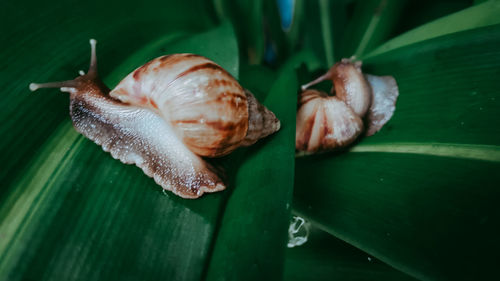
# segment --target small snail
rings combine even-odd
[[[40,84],[33,83],[28,87],[33,91],[42,88],[60,88],[61,92],[70,92],[70,114],[76,130],[99,145],[116,159],[128,164],[135,164],[165,189],[185,198],[198,198],[205,192],[215,192],[225,189],[225,185],[213,167],[200,157],[218,157],[226,155],[240,146],[248,146],[280,129],[280,123],[274,114],[258,102],[250,92],[242,88],[238,82],[220,66],[206,58],[195,54],[173,54],[156,58],[138,68],[128,75],[111,92],[97,76],[96,41],[91,39],[91,60],[89,70],[73,80]]]
[[[354,62],[349,59],[343,59],[332,67],[323,75],[309,83],[302,86],[302,92],[299,98],[296,122],[296,150],[302,152],[298,154],[308,154],[322,151],[333,150],[344,147],[350,144],[360,136],[366,127],[365,134],[371,136],[381,129],[393,115],[397,98],[399,93],[395,79],[391,76],[385,76],[363,75],[360,62]],[[331,95],[317,90],[307,90],[309,87],[326,80],[332,80],[333,84]]]

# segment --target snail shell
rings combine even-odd
[[[226,155],[238,147],[251,145],[258,140],[279,130],[280,123],[274,114],[258,102],[250,92],[242,88],[236,80],[220,66],[206,58],[193,54],[174,54],[157,58],[138,68],[127,76],[111,91],[101,82],[97,75],[97,65],[95,52],[96,40],[91,40],[92,51],[90,67],[88,73],[69,81],[38,84],[30,83],[30,89],[58,87],[62,91],[70,93],[70,113],[75,129],[101,146],[115,158],[127,164],[135,164],[164,188],[184,198],[197,198],[205,192],[212,192],[223,190],[225,186],[214,168],[200,157],[217,157]]]
[[[350,144],[366,129],[366,136],[373,135],[383,127],[392,117],[399,92],[395,79],[390,76],[363,75],[360,62],[354,62],[348,59],[342,59],[321,76],[309,83],[302,86],[302,92],[299,99],[296,126],[296,150],[301,151],[307,154],[322,151],[333,150],[344,147]],[[333,84],[330,97],[327,93],[314,90],[305,90],[309,87],[326,80],[331,80]]]
[[[215,157],[226,155],[241,145],[249,145],[279,129],[279,123],[273,113],[262,106],[251,106],[259,103],[249,91],[245,91],[235,79],[220,66],[206,58],[195,54],[174,54],[156,58],[140,67],[127,76],[110,92],[110,96],[121,101],[135,106],[148,107],[159,113],[165,120],[171,124],[176,134],[188,147],[192,151],[200,156]],[[249,117],[257,122],[249,122]],[[266,122],[271,126],[263,126]]]
[[[296,119],[296,149],[302,151],[306,151],[310,153],[342,147],[352,143],[361,133],[363,129],[363,121],[348,105],[338,98],[316,90],[306,90],[300,95],[299,106]]]

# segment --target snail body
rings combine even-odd
[[[384,76],[364,75],[361,69],[361,63],[347,59],[343,59],[328,70],[325,74],[302,86],[302,92],[299,97],[296,124],[296,150],[303,154],[309,154],[322,151],[334,150],[346,147],[353,142],[364,132],[368,136],[373,135],[385,125],[393,115],[397,98],[399,93],[395,79],[390,76]],[[333,85],[330,95],[324,92],[308,89],[309,87],[326,80],[331,80]]]
[[[112,90],[106,87],[97,76],[97,67],[95,51],[96,40],[91,40],[92,51],[90,67],[88,73],[69,81],[30,85],[31,90],[56,87],[70,94],[70,115],[76,130],[100,145],[114,157],[127,164],[135,164],[164,188],[184,198],[197,198],[205,192],[213,192],[223,190],[225,185],[213,167],[200,157],[218,157],[226,155],[238,147],[251,145],[258,140],[279,130],[280,124],[274,114],[258,102],[250,92],[242,88],[236,80],[220,66],[204,57],[193,54],[174,54],[154,59],[135,70],[127,76]]]

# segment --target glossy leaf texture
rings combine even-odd
[[[198,280],[202,275],[205,262],[223,200],[223,196],[208,196],[196,201],[182,200],[171,194],[163,194],[158,186],[135,166],[125,165],[114,159],[95,144],[75,132],[68,117],[39,149],[26,171],[18,174],[18,179],[9,187],[1,209],[1,233],[5,236],[2,240],[0,262],[3,278],[11,280],[32,279],[40,280],[61,279],[156,279],[161,276],[174,280]],[[237,45],[230,27],[226,26],[206,34],[225,42],[226,51],[234,53],[231,60],[218,59],[217,48],[207,48],[203,45],[194,45],[188,40],[164,45],[168,54],[168,45],[174,50],[184,49],[213,58],[222,65],[231,68],[237,57]],[[140,61],[145,57],[137,56],[130,59]],[[58,92],[53,90],[47,96]],[[204,39],[204,35],[200,35],[198,39]]]
[[[386,42],[373,51],[370,55],[374,55],[378,54],[407,45],[429,39],[465,30],[486,26],[494,25],[500,23],[500,1],[492,0],[468,8],[446,16],[442,17],[411,30],[398,37]]]
[[[499,197],[500,127],[498,123],[500,62],[500,1],[440,0],[284,0],[289,6],[289,26],[283,26],[276,1],[219,0],[69,1],[42,2],[19,0],[0,4],[0,136],[0,183],[0,280],[387,280],[489,280],[496,275],[500,213],[497,207]],[[282,121],[282,131],[250,148],[239,149],[233,154],[215,162],[228,172],[228,190],[196,200],[184,200],[162,190],[136,167],[120,163],[73,129],[68,114],[68,96],[53,89],[29,93],[28,83],[71,79],[88,67],[88,38],[98,39],[99,72],[109,86],[117,84],[126,74],[154,57],[173,52],[195,52],[218,62],[268,106]],[[363,61],[366,73],[395,76],[401,92],[394,117],[377,135],[360,140],[347,151],[294,159],[294,128],[297,87],[331,66],[336,60],[354,55]],[[286,230],[291,209],[314,224],[307,244],[286,250]]]
[[[346,281],[377,280],[391,280],[404,281],[417,280],[401,272],[396,270],[373,257],[335,237],[315,227],[310,227],[307,242],[302,245],[287,249],[287,254],[285,262],[285,267],[284,280],[293,281],[303,281],[310,280],[325,281],[334,279]]]
[[[275,158],[274,162],[250,162],[239,170],[240,156],[248,153],[243,149],[234,155],[218,161],[231,172],[238,172],[238,176],[229,176],[230,185],[227,191],[202,197],[196,200],[184,200],[168,192],[163,193],[153,180],[144,175],[137,167],[123,164],[111,157],[92,142],[77,134],[67,116],[67,107],[54,104],[49,109],[64,112],[65,117],[30,156],[25,168],[10,176],[10,183],[4,187],[0,212],[0,232],[2,236],[0,243],[0,280],[116,280],[155,280],[159,279],[178,280],[200,280],[205,275],[217,231],[231,233],[232,230],[217,229],[226,203],[234,206],[232,192],[240,190],[250,193],[255,186],[246,184],[245,176],[264,180],[259,183],[261,192],[256,198],[252,215],[257,221],[247,221],[246,228],[261,232],[256,224],[270,213],[276,213],[277,222],[269,221],[272,228],[265,248],[276,247],[282,251],[288,222],[293,180],[293,141],[283,149],[268,149],[264,140],[252,151],[259,154],[259,159]],[[214,30],[193,36],[186,32],[174,31],[154,40],[126,59],[104,80],[111,85],[115,84],[127,73],[148,60],[159,55],[176,52],[192,52],[209,57],[237,77],[239,70],[238,50],[232,27],[227,23]],[[280,118],[293,121],[295,105],[290,102],[288,106],[277,103],[284,91],[278,88],[277,93],[269,96],[270,109],[277,111]],[[261,197],[273,191],[272,186],[281,186],[284,194],[281,206],[262,204]],[[99,65],[106,69],[107,61],[100,48],[107,44],[101,41],[98,46]],[[267,171],[285,159],[287,164],[281,165],[274,178],[267,177]],[[274,143],[290,139],[291,128],[281,131]],[[282,258],[268,261],[268,267],[275,268],[274,263],[282,265]],[[256,242],[246,237],[232,236],[240,242],[243,238],[253,246]],[[10,131],[18,139],[24,128]],[[60,94],[55,90],[46,90],[47,97]],[[231,266],[242,268],[236,260],[232,260]],[[88,49],[88,38],[79,44]],[[68,68],[77,67],[76,63],[69,63]],[[255,171],[254,164],[260,169]]]
[[[287,67],[280,71],[279,76],[266,97],[265,102],[281,121],[280,131],[262,144],[258,144],[248,149],[236,174],[235,183],[236,188],[232,193],[226,205],[220,227],[217,236],[206,280],[240,280],[281,279],[283,268],[284,252],[290,215],[293,186],[294,169],[296,96],[298,84],[293,67]]]
[[[191,10],[207,10],[205,1],[196,0],[180,1],[160,1],[152,0],[139,2],[109,1],[102,3],[98,1],[58,1],[49,3],[25,0],[19,1],[4,1],[0,10],[1,19],[0,36],[2,42],[1,51],[0,85],[2,90],[0,109],[0,120],[2,120],[0,154],[9,161],[3,161],[0,171],[0,180],[6,188],[14,178],[13,174],[24,168],[33,155],[43,143],[56,129],[61,120],[67,118],[67,111],[61,109],[69,107],[67,96],[41,93],[32,94],[26,90],[30,82],[55,81],[75,78],[79,69],[87,69],[89,61],[88,38],[96,38],[99,42],[99,72],[105,76],[126,57],[148,42],[168,33],[177,33],[181,31],[201,31],[214,26],[213,14],[208,12],[199,15]],[[1,188],[0,196],[7,189]],[[130,15],[130,10],[134,10],[134,15]]]
[[[498,81],[500,65],[500,24],[441,36],[371,56],[364,61],[364,71],[378,75],[394,75],[401,90],[395,113],[391,121],[376,135],[362,140],[348,152],[307,157],[297,160],[294,202],[296,211],[330,233],[399,269],[421,280],[456,280],[487,279],[495,274],[496,254],[500,248],[497,237],[500,218],[500,213],[496,207],[500,194],[498,190],[500,161],[500,125],[497,118],[499,107]]]

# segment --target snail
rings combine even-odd
[[[296,121],[296,149],[300,155],[343,148],[353,143],[364,131],[366,136],[371,136],[380,130],[391,118],[395,110],[395,106],[399,91],[395,79],[391,76],[385,76],[363,75],[361,68],[361,62],[355,62],[350,59],[343,59],[332,67],[323,75],[301,87],[303,91],[299,97]],[[326,80],[332,80],[333,84],[330,95],[324,92],[309,89],[307,88]]]
[[[279,130],[280,122],[273,113],[257,101],[251,93],[243,88],[228,72],[211,60],[195,54],[175,54],[158,57],[139,67],[129,74],[111,91],[99,78],[97,73],[96,40],[91,39],[91,58],[89,70],[73,80],[40,84],[32,83],[28,87],[33,91],[42,88],[57,88],[70,94],[70,115],[74,126],[77,131],[96,143],[115,158],[126,164],[135,164],[163,188],[183,198],[197,198],[206,192],[215,192],[225,189],[225,185],[215,168],[205,161],[202,157],[220,157],[228,154],[240,146],[248,146]]]

